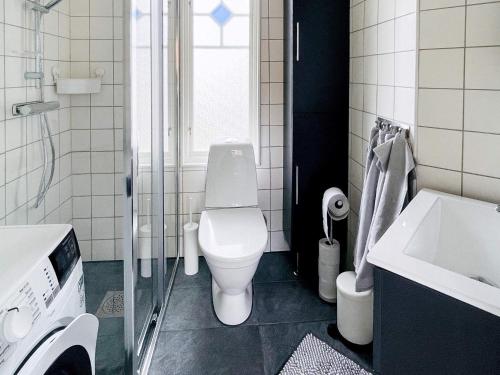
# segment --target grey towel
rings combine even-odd
[[[401,212],[407,200],[409,174],[415,169],[415,164],[411,150],[404,135],[398,133],[377,147],[373,150],[374,156],[371,164],[375,163],[379,172],[377,181],[370,181],[377,186],[374,190],[373,185],[364,187],[372,189],[366,192],[366,200],[374,199],[373,208],[370,210],[371,202],[365,202],[365,189],[363,193],[362,202],[368,204],[368,210],[373,212],[371,220],[365,219],[364,226],[370,221],[369,230],[365,227],[359,229],[357,242],[360,241],[360,246],[356,245],[356,261],[356,291],[370,290],[373,286],[373,266],[367,262],[367,256],[369,252]],[[360,238],[361,229],[363,229],[363,235],[367,238]],[[365,211],[365,206],[362,206],[361,211]]]
[[[366,163],[362,197],[361,197],[357,236],[354,253],[354,267],[357,269],[362,260],[370,226],[373,215],[375,200],[376,188],[379,176],[379,170],[376,165],[377,161],[375,157],[374,149],[379,145],[379,141],[383,131],[373,127],[371,134],[370,142],[367,151]]]

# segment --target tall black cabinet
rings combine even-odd
[[[316,282],[317,274],[318,240],[324,236],[321,214],[321,206],[323,193],[328,187],[337,186],[347,194],[348,168],[348,149],[349,63],[349,0],[285,0],[285,94],[284,189],[284,226],[285,236],[292,250],[296,255],[298,272],[301,277]],[[344,255],[347,244],[347,225],[345,221],[334,224],[334,237],[340,241]]]

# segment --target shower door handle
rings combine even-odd
[[[125,185],[126,197],[128,198],[132,197],[133,181],[133,170],[134,172],[133,165],[133,159],[131,159],[130,162],[130,170],[129,174],[125,177]]]
[[[295,174],[295,205],[298,205],[299,203],[299,166],[296,166],[295,169],[296,169]]]
[[[300,24],[298,21],[296,24],[296,61],[298,62],[300,59]]]

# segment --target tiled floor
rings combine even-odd
[[[96,352],[96,375],[105,375],[118,374],[123,375],[124,351],[124,322],[123,318],[100,318]],[[87,312],[95,314],[99,307],[107,291],[123,291],[123,261],[100,261],[98,262],[85,262],[83,265],[85,279],[86,295],[86,306]],[[143,323],[149,311],[152,289],[152,279],[139,277],[136,296],[139,300],[136,305],[136,316],[137,326],[142,328]],[[167,274],[169,276],[173,267],[174,261],[169,259]],[[157,265],[153,263],[153,268]]]
[[[150,373],[155,375],[162,374],[276,374],[281,368],[304,336],[311,332],[328,343],[337,350],[370,370],[372,360],[366,355],[359,355],[349,350],[341,343],[329,337],[327,333],[328,324],[335,321],[336,315],[335,305],[327,304],[319,299],[315,291],[308,288],[294,278],[287,253],[270,253],[263,256],[254,280],[254,304],[252,314],[244,324],[236,327],[225,326],[217,320],[212,309],[210,272],[204,260],[200,257],[200,272],[193,276],[185,276],[182,262],[180,265],[153,360]]]
[[[123,338],[123,318],[103,318],[99,320],[99,327],[96,352],[96,375],[123,374],[124,353]],[[95,313],[107,291],[115,291],[123,290],[123,265],[121,261],[111,261],[107,262],[84,262],[84,271],[86,294],[86,304],[87,312],[95,314]]]

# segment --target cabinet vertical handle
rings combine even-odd
[[[295,204],[298,205],[299,203],[299,166],[296,166],[295,180]]]
[[[298,62],[300,59],[300,24],[298,21],[296,24],[296,61]]]

